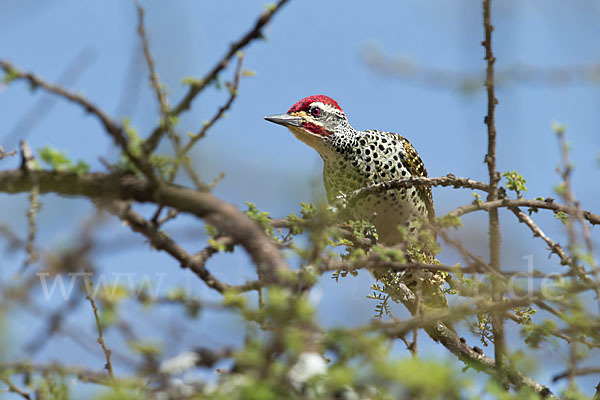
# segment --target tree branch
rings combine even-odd
[[[100,345],[102,349],[105,356],[106,362],[105,367],[111,379],[115,378],[113,371],[111,360],[111,350],[108,349],[104,341],[102,326],[99,316],[97,307],[93,296],[90,292],[87,297],[91,305],[95,319],[97,329],[98,333],[98,337],[97,341]]]
[[[519,220],[527,225],[531,230],[535,236],[539,237],[547,243],[551,251],[557,255],[560,259],[562,265],[568,265],[574,268],[573,264],[573,260],[569,257],[561,246],[546,235],[536,223],[525,213],[521,210],[513,207],[509,209],[516,215]]]
[[[488,142],[488,150],[484,160],[488,166],[490,191],[486,200],[493,201],[498,199],[498,183],[500,179],[500,175],[496,168],[496,142],[495,109],[497,102],[494,85],[494,68],[495,58],[492,51],[492,32],[494,28],[491,23],[491,0],[483,0],[483,22],[485,34],[485,38],[482,44],[485,49],[485,59],[487,63],[485,84],[488,98],[488,107],[485,122],[487,126]],[[500,244],[501,238],[498,211],[495,207],[489,211],[489,233],[490,265],[495,271],[500,271]],[[494,342],[496,367],[502,369],[505,363],[506,347],[504,335],[503,318],[502,313],[491,313]],[[496,279],[492,279],[493,292],[492,296],[494,301],[498,301],[503,297],[501,286]]]
[[[156,186],[131,174],[113,173],[90,173],[79,175],[74,173],[42,171],[26,174],[19,170],[0,171],[0,192],[15,193],[30,191],[36,179],[41,193],[54,193],[73,196],[82,196],[99,201],[118,200],[133,200],[143,203],[153,203],[178,209],[203,219],[224,234],[232,237],[235,243],[240,243],[250,255],[257,268],[258,276],[266,283],[286,283],[285,274],[289,270],[281,253],[272,240],[268,238],[258,225],[235,207],[206,192],[200,192],[174,185],[163,183]]]
[[[409,188],[413,186],[440,186],[444,187],[451,186],[455,188],[469,188],[489,192],[489,185],[483,182],[475,181],[469,178],[465,178],[457,177],[451,173],[443,177],[419,177],[415,176],[407,178],[396,179],[376,184],[371,184],[346,194],[351,202],[359,198],[372,194],[384,192],[393,189]]]
[[[178,115],[189,109],[193,100],[201,92],[218,77],[219,73],[227,67],[231,58],[240,50],[256,39],[261,38],[263,28],[273,17],[289,0],[279,0],[274,6],[270,7],[260,15],[251,29],[237,41],[231,44],[229,49],[226,53],[198,83],[191,85],[187,93],[171,111],[170,115]],[[152,133],[145,142],[143,146],[144,153],[148,154],[156,148],[164,132],[164,127],[159,125]]]
[[[447,214],[461,217],[460,216],[468,213],[481,210],[484,211],[489,211],[495,208],[529,207],[533,209],[546,209],[558,212],[563,212],[570,215],[575,215],[579,212],[581,212],[584,218],[593,225],[600,224],[600,215],[592,213],[593,212],[582,210],[578,211],[576,207],[560,204],[549,198],[545,200],[538,200],[522,198],[520,199],[511,199],[505,198],[499,200],[483,202],[478,202],[459,207]]]
[[[4,70],[7,75],[9,80],[25,80],[34,88],[40,87],[49,92],[57,95],[69,101],[78,105],[98,119],[106,131],[120,147],[130,160],[152,181],[156,180],[152,168],[146,159],[135,156],[130,150],[129,146],[129,142],[121,126],[114,122],[105,112],[81,95],[70,92],[60,86],[49,83],[33,74],[20,71],[10,63],[4,60],[0,60],[0,68]]]
[[[167,235],[163,233],[151,222],[146,220],[131,208],[129,203],[115,201],[102,205],[107,211],[125,221],[130,228],[135,231],[144,235],[157,250],[163,250],[179,261],[182,268],[188,268],[201,279],[210,287],[221,293],[227,290],[241,291],[250,290],[245,285],[239,286],[235,286],[222,282],[213,275],[206,269],[205,265],[210,256],[218,252],[214,247],[210,246],[196,255],[192,256],[188,253]],[[221,243],[230,245],[234,244],[232,237],[228,237]]]
[[[385,334],[391,337],[396,337],[405,333],[416,327],[422,327],[433,340],[440,343],[453,354],[468,365],[476,369],[498,377],[505,384],[509,384],[518,389],[526,385],[544,398],[555,398],[549,389],[514,369],[506,368],[497,368],[496,361],[489,357],[485,356],[479,348],[468,346],[465,340],[461,338],[452,330],[438,321],[458,318],[461,313],[490,312],[499,311],[503,312],[517,306],[530,304],[539,300],[533,296],[529,299],[494,302],[487,304],[478,304],[476,299],[460,306],[456,306],[443,312],[429,314],[408,320],[379,324]],[[413,294],[402,301],[412,314],[414,311],[414,302],[416,298]],[[475,309],[471,308],[474,303],[477,307]],[[372,330],[372,325],[366,328]],[[409,293],[411,289],[405,288]]]

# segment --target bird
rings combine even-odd
[[[355,191],[367,186],[400,178],[419,177],[428,177],[428,172],[420,156],[408,139],[396,133],[378,130],[357,130],[349,122],[343,110],[336,101],[325,95],[314,95],[302,99],[291,106],[287,113],[267,116],[265,120],[288,128],[296,138],[316,150],[323,160],[323,179],[328,201],[331,204]],[[434,222],[435,216],[431,186],[412,186],[405,188],[395,188],[367,195],[357,200],[352,206],[353,218],[370,221],[374,226],[380,241],[387,246],[396,246],[405,241],[407,235],[418,236],[423,219]],[[400,280],[410,286],[415,286],[419,280],[429,287],[429,292],[437,294],[447,275],[423,271],[419,274],[407,272],[374,276],[389,285]],[[430,254],[426,254],[419,260],[415,260],[414,252],[407,261],[423,261],[431,263],[440,263]],[[441,303],[446,304],[444,296]]]

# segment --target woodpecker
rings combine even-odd
[[[428,173],[423,162],[415,149],[405,137],[391,132],[375,130],[357,130],[351,126],[344,112],[336,101],[325,95],[314,95],[303,99],[294,104],[285,114],[266,116],[266,120],[286,127],[300,140],[317,151],[323,160],[323,179],[329,203],[334,203],[340,197],[344,198],[347,194],[370,184],[375,184],[398,178],[407,178],[412,176],[427,177]],[[357,200],[351,209],[354,218],[368,220],[374,225],[380,239],[385,245],[393,246],[403,241],[403,235],[397,227],[402,226],[412,235],[417,234],[423,218],[433,221],[435,215],[431,187],[427,186],[413,186],[408,188],[392,189],[383,192],[371,194]],[[429,293],[439,292],[438,288],[445,280],[438,274],[424,272],[420,274],[389,274],[376,277],[388,285],[400,279],[410,287],[415,284],[417,279],[429,286]],[[434,257],[426,255],[425,259],[431,263],[438,263]]]
[[[323,178],[328,200],[331,204],[338,198],[370,184],[380,183],[394,179],[415,176],[427,177],[428,173],[423,162],[415,149],[406,138],[395,133],[376,130],[356,130],[349,123],[344,112],[335,100],[323,95],[315,95],[303,99],[294,104],[286,114],[267,116],[265,120],[288,127],[297,138],[317,151],[324,161]],[[381,241],[388,246],[397,244],[402,238],[398,225],[406,227],[411,234],[415,234],[420,224],[417,212],[431,220],[435,217],[431,189],[428,185],[403,189],[394,189],[366,196],[358,200],[352,210],[356,218],[371,221],[375,227]]]

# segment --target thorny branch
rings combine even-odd
[[[600,225],[600,215],[570,205],[557,203],[553,199],[549,197],[543,200],[522,198],[516,199],[509,199],[507,196],[500,199],[492,201],[477,201],[457,208],[447,214],[459,217],[466,214],[476,211],[489,211],[496,208],[527,207],[531,209],[545,209],[557,212],[562,212],[574,216],[580,213],[583,218],[593,225]],[[451,174],[446,175],[448,176],[427,178],[423,177],[414,177],[391,180],[386,182],[367,186],[347,194],[350,204],[357,199],[370,194],[382,192],[392,189],[405,188],[413,186],[436,186],[473,189],[488,192],[490,188],[488,184],[467,178],[457,177]]]
[[[519,220],[527,225],[531,230],[535,236],[539,237],[546,242],[552,252],[556,254],[560,259],[562,265],[568,265],[577,268],[573,264],[573,259],[567,255],[563,248],[559,244],[555,242],[543,232],[539,226],[533,221],[531,217],[518,208],[510,208],[511,211],[516,215]]]
[[[485,122],[487,126],[488,142],[488,148],[485,160],[488,166],[489,176],[489,186],[488,201],[498,200],[498,183],[500,179],[500,175],[496,167],[496,140],[495,109],[497,102],[494,85],[494,68],[495,58],[492,51],[492,32],[494,28],[491,23],[491,0],[483,0],[483,19],[485,38],[482,44],[485,49],[485,58],[487,62],[485,86],[487,90],[488,106]],[[489,214],[489,234],[490,266],[496,271],[500,271],[500,231],[498,209],[490,209]],[[503,317],[501,313],[491,313],[494,341],[496,367],[502,369],[505,363],[506,347],[504,335]],[[503,295],[499,284],[493,278],[493,301],[500,301]]]
[[[489,192],[489,185],[485,183],[466,178],[457,177],[451,174],[441,177],[419,177],[415,176],[407,178],[396,179],[376,184],[372,184],[360,189],[350,192],[347,196],[351,201],[371,194],[383,192],[393,189],[408,188],[414,186],[440,186],[444,187],[451,186],[455,188],[469,188]]]
[[[106,362],[105,367],[111,379],[115,378],[112,366],[111,359],[111,350],[106,346],[103,335],[102,324],[99,316],[98,309],[95,302],[93,294],[90,293],[87,297],[91,305],[95,319],[97,329],[98,333],[98,337],[97,341],[100,345],[104,353]]]
[[[572,206],[557,203],[552,199],[548,198],[544,200],[538,200],[522,198],[520,199],[512,199],[504,198],[499,200],[483,202],[475,202],[471,204],[459,207],[447,214],[459,217],[468,213],[481,210],[482,211],[488,211],[497,208],[526,207],[533,209],[546,209],[558,212],[563,212],[569,215],[576,215],[577,211],[577,208]],[[600,224],[600,215],[591,212],[586,210],[581,210],[582,215],[587,221],[593,225],[596,225]]]

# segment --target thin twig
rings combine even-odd
[[[1,145],[0,148],[0,160],[4,159],[5,158],[13,156],[17,154],[17,151],[15,150],[8,152],[7,153]]]
[[[9,76],[11,80],[25,80],[34,88],[40,87],[49,92],[57,95],[69,101],[78,105],[98,119],[106,131],[116,142],[127,156],[151,181],[155,181],[155,177],[152,168],[145,158],[135,156],[129,147],[129,142],[121,126],[115,122],[103,111],[83,96],[69,91],[58,85],[49,83],[42,79],[32,73],[23,72],[19,70],[9,62],[4,60],[0,60],[0,68],[4,70]]]
[[[82,382],[86,382],[108,386],[112,386],[114,383],[107,379],[105,374],[90,370],[81,366],[67,366],[56,363],[42,364],[34,364],[30,362],[2,362],[0,365],[0,370],[10,369],[22,374],[29,374],[37,372],[43,375],[50,373],[58,373],[62,375],[72,375]],[[129,380],[130,385],[135,381]]]
[[[560,259],[562,265],[566,265],[573,266],[573,259],[567,255],[562,246],[554,241],[544,233],[538,225],[525,213],[521,210],[514,207],[509,209],[516,215],[519,220],[527,225],[531,230],[535,236],[539,237],[547,243],[551,251],[557,255]]]
[[[600,368],[595,368],[592,367],[588,368],[583,368],[575,370],[571,370],[565,371],[554,376],[553,378],[553,382],[556,382],[562,379],[569,377],[570,375],[577,376],[581,376],[595,374],[600,374]]]
[[[28,109],[24,112],[3,139],[6,144],[11,146],[17,143],[18,139],[22,140],[27,138],[30,134],[52,111],[57,103],[58,98],[50,94],[44,94]],[[65,67],[56,81],[56,85],[61,87],[68,88],[74,85],[82,75],[85,70],[90,67],[96,57],[96,52],[90,47],[86,47],[73,57]]]
[[[9,377],[3,374],[0,377],[0,381],[4,382],[8,387],[8,391],[17,394],[23,398],[28,400],[32,399],[29,393],[26,392],[17,387],[9,378]]]
[[[559,172],[563,180],[562,186],[563,190],[563,198],[568,205],[574,208],[575,212],[572,214],[582,227],[584,242],[590,259],[590,263],[596,282],[600,280],[598,269],[593,256],[593,245],[591,239],[589,228],[585,222],[584,218],[584,213],[581,209],[579,203],[576,198],[571,187],[571,180],[572,166],[569,155],[569,147],[565,138],[565,128],[558,125],[555,129],[558,138],[561,154],[561,159],[563,168]],[[577,253],[576,244],[577,240],[573,221],[570,217],[567,221],[567,228],[569,239],[569,250],[576,264],[579,258]],[[600,289],[596,289],[596,295],[600,303]],[[577,268],[576,271],[581,275],[583,268]]]
[[[183,149],[184,154],[188,153],[189,151],[197,141],[205,137],[207,132],[218,120],[222,118],[225,112],[230,109],[238,94],[239,84],[242,71],[243,55],[241,52],[238,56],[238,62],[234,76],[233,83],[229,86],[229,97],[226,103],[219,108],[216,113],[208,122],[204,123],[202,129],[197,134],[192,136],[189,141]]]
[[[585,241],[590,257],[593,257],[593,251],[588,229],[583,217],[577,201],[571,188],[571,181],[572,165],[569,158],[569,150],[565,138],[565,128],[558,125],[555,129],[558,139],[561,153],[562,169],[557,169],[563,179],[562,186],[562,196],[566,203],[576,209],[574,216],[576,220],[580,222],[583,228],[586,237]],[[585,272],[584,268],[579,265],[579,255],[577,249],[577,236],[575,230],[575,223],[573,218],[567,218],[567,229],[569,244],[569,251],[573,259],[573,272],[585,279],[590,280]],[[575,383],[577,364],[580,358],[575,343],[569,343],[569,366],[566,372],[570,386],[573,387]],[[598,273],[592,258],[592,267],[595,277],[596,282],[598,282]],[[596,286],[595,291],[597,299],[600,303],[600,289]],[[575,333],[577,328],[570,328],[569,330]],[[572,299],[573,303],[578,300]]]
[[[220,59],[217,62],[205,76],[195,84],[191,85],[187,93],[171,111],[171,114],[176,116],[189,109],[193,100],[200,93],[218,77],[219,73],[227,67],[232,57],[240,50],[256,39],[263,38],[262,29],[273,17],[289,0],[279,0],[276,4],[270,7],[261,14],[251,29],[238,40],[231,44],[225,55]],[[164,132],[164,127],[159,124],[145,142],[143,146],[143,151],[147,154],[151,153],[157,146]]]
[[[138,16],[138,33],[140,37],[142,45],[144,57],[149,71],[151,86],[154,90],[159,106],[161,117],[161,125],[166,131],[175,151],[178,162],[182,164],[195,185],[197,189],[205,189],[206,185],[201,180],[191,165],[189,160],[182,151],[180,143],[180,137],[176,134],[171,116],[171,110],[169,102],[156,71],[154,60],[150,51],[149,44],[144,25],[144,10],[137,0],[135,0]],[[173,182],[176,172],[174,171],[169,178],[169,182]],[[159,210],[156,215],[160,214]]]
[[[35,183],[29,193],[29,199],[30,205],[27,212],[28,228],[28,234],[27,241],[25,246],[27,257],[23,265],[23,268],[36,261],[39,257],[35,248],[36,226],[36,219],[37,213],[40,207],[39,194],[39,184]],[[28,144],[24,139],[20,143],[22,160],[21,169],[26,173],[31,175],[35,182],[37,176],[33,172],[35,169],[35,161],[34,156]]]
[[[150,242],[154,248],[167,252],[174,258],[179,261],[182,268],[188,268],[201,279],[211,288],[221,293],[227,290],[238,291],[246,291],[254,289],[255,282],[251,282],[245,285],[235,286],[222,282],[209,272],[205,265],[208,259],[219,251],[215,246],[209,246],[197,254],[192,256],[188,253],[167,235],[160,231],[151,221],[147,221],[130,207],[130,205],[124,202],[114,202],[104,205],[106,210],[122,219],[133,230],[144,235]],[[229,237],[217,239],[218,243],[227,246],[235,244],[233,238]]]
[[[114,376],[113,369],[111,361],[111,350],[107,348],[104,339],[102,330],[102,326],[95,301],[92,292],[86,298],[88,299],[92,307],[94,315],[98,333],[98,337],[97,341],[100,345],[105,355],[106,363],[104,367],[107,371],[110,377],[110,378],[114,380]]]

